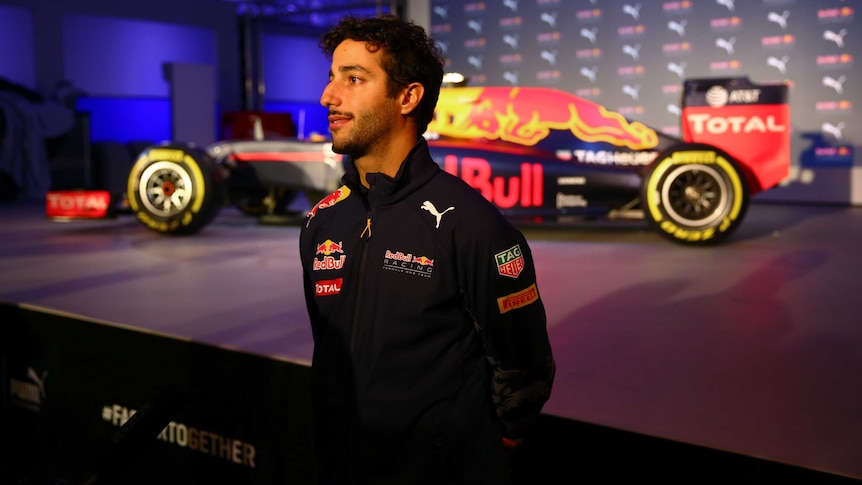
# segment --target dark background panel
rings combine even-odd
[[[115,477],[123,484],[182,483],[307,483],[309,479],[309,438],[308,368],[296,364],[124,328],[6,305],[2,307],[2,356],[4,380],[3,419],[4,427],[3,484],[26,477],[44,483],[62,479],[78,483],[91,475],[101,477],[97,483],[114,483],[107,479]]]

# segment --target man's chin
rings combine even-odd
[[[348,147],[343,145],[335,144],[337,143],[333,142],[332,147],[332,151],[338,154],[345,155],[350,155],[350,151]]]
[[[349,156],[353,158],[357,158],[361,154],[361,150],[359,150],[356,146],[345,143],[340,143],[333,139],[332,147],[332,151],[338,154],[345,155]]]

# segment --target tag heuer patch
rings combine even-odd
[[[495,254],[495,260],[499,275],[515,278],[519,276],[525,265],[523,256],[519,245],[516,245],[506,250]]]

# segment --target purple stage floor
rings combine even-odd
[[[526,230],[536,261],[541,295],[547,308],[550,334],[558,365],[557,380],[545,414],[741,454],[862,480],[862,386],[858,385],[862,364],[862,252],[862,208],[754,203],[738,233],[724,246],[689,249],[661,239],[641,222],[601,222]],[[128,214],[112,220],[60,222],[45,219],[41,204],[0,202],[0,301],[42,308],[298,363],[308,363],[313,348],[303,302],[297,244],[298,226],[264,226],[228,208],[198,236],[181,238],[161,236],[144,229]]]

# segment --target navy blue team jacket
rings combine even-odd
[[[320,483],[506,483],[502,437],[521,438],[550,395],[555,368],[547,333],[545,311],[539,294],[531,252],[523,235],[478,191],[440,168],[431,158],[426,140],[420,139],[394,179],[380,173],[368,175],[369,190],[361,186],[355,165],[348,159],[342,187],[320,201],[307,215],[301,231],[300,244],[304,286],[314,341],[312,380],[316,472]]]

